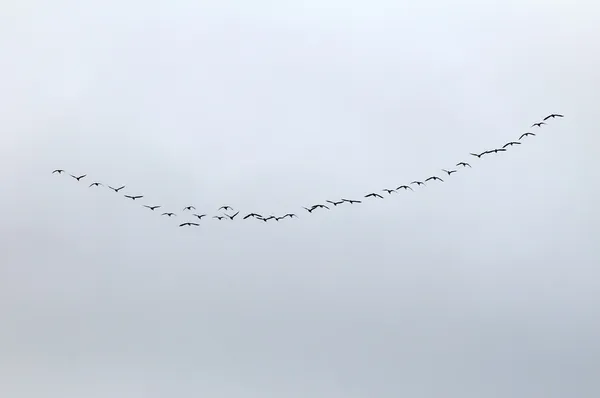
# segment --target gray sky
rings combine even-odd
[[[2,5],[0,83],[0,182],[0,396],[12,397],[165,397],[169,396],[256,397],[598,397],[600,358],[600,245],[600,165],[597,121],[600,80],[598,6],[586,1],[452,2],[343,1],[213,2],[211,6],[191,1],[166,2],[116,1],[90,2],[25,0]],[[212,215],[223,204],[261,213],[297,212],[301,218],[278,223],[204,220],[200,229],[177,228],[177,220],[166,219],[106,189],[87,189],[92,180],[127,186],[123,193],[146,195],[143,202],[178,212],[188,203]],[[354,198],[436,174],[464,159],[474,166],[415,192],[309,215],[300,207],[345,196]],[[517,138],[535,121],[553,111],[565,114],[510,151],[478,161],[467,153],[493,148]],[[55,167],[89,176],[80,183],[69,177],[49,174]]]

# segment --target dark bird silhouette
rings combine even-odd
[[[110,186],[108,186],[109,188],[118,193],[118,192],[124,188],[126,187],[124,186],[122,186],[118,188],[114,188]]]
[[[394,189],[384,189],[381,191],[386,192],[389,194],[391,194],[393,192],[397,193],[398,192]]]
[[[362,201],[358,200],[344,199],[343,197],[341,200],[348,203],[352,204],[357,203],[362,203]]]
[[[86,174],[80,176],[76,176],[71,174],[71,178],[72,177],[78,181],[80,181],[82,178],[86,177]]]
[[[90,184],[89,187],[96,186],[96,187],[104,185],[98,182],[94,182]]]
[[[143,198],[143,196],[141,195],[134,196],[128,195],[123,195],[127,198],[131,198],[129,199],[135,200],[141,198]]]
[[[488,152],[485,151],[479,154],[474,153],[470,153],[470,154],[479,158],[482,158],[480,157]]]
[[[547,124],[544,122],[537,122],[539,123],[535,123],[530,127],[542,127],[540,126]]]
[[[193,213],[195,214],[191,214],[196,217],[200,220],[207,215],[205,214],[200,214],[202,215],[197,214]]]
[[[370,197],[374,197],[375,199],[375,197],[383,199],[383,196],[380,195],[376,193],[370,193],[366,195],[365,194],[365,198]]]
[[[512,141],[507,143],[501,148],[506,148],[506,147],[515,145],[519,145],[522,143],[518,142]]]
[[[278,216],[280,217],[275,217],[275,220],[278,221],[279,221],[285,218],[285,216]]]
[[[226,217],[224,216],[213,216],[213,218],[215,218],[219,220],[222,220]]]
[[[158,205],[152,206],[145,205],[143,206],[153,211],[156,209],[160,208],[162,206]]]
[[[530,136],[535,136],[536,134],[529,132],[525,132],[527,133],[523,133],[520,137],[519,140],[520,140],[525,137]]]
[[[261,221],[262,219],[265,223],[266,222],[272,219],[276,219],[277,218],[273,215],[269,215],[271,216],[264,218],[266,217],[261,217]]]
[[[310,208],[310,209],[303,206],[302,207],[310,213],[312,213],[315,209],[314,207]]]
[[[438,180],[442,182],[444,182],[443,179],[440,178],[436,176],[432,176],[428,178],[424,181],[426,182],[432,180]]]
[[[344,203],[344,201],[342,200],[338,202],[327,200],[325,201],[332,204],[335,206],[339,205]]]
[[[414,191],[410,186],[406,185],[402,185],[398,187],[397,190],[403,189],[406,190],[411,189],[409,190]]]
[[[161,214],[164,216],[165,215],[169,217],[176,216],[176,214],[171,212],[166,212]]]
[[[284,215],[283,218],[288,217],[292,218],[294,217],[298,218],[298,216],[296,214],[292,213],[288,213]]]
[[[193,208],[193,210],[197,209],[193,206],[187,206],[185,207],[184,207],[183,211],[188,210],[192,210]]]
[[[233,208],[229,206],[225,205],[227,206],[222,206],[217,210],[225,210],[225,211],[229,210],[233,210]]]
[[[322,204],[317,204],[312,206],[313,210],[317,208],[324,208],[328,210],[329,210],[331,209],[327,206]]]
[[[232,215],[225,214],[225,216],[226,216],[231,220],[233,220],[239,213],[239,211],[234,214]]]
[[[494,150],[485,151],[488,153],[495,153],[497,154],[499,152],[504,152],[507,150],[504,148],[498,148],[496,149],[492,149]]]
[[[190,222],[186,222],[181,224],[180,223],[179,227],[188,226],[198,226],[201,224]]]
[[[249,213],[249,214],[243,217],[243,219],[246,219],[251,217],[258,218],[262,218],[262,216],[256,213]]]
[[[544,121],[550,119],[550,118],[554,118],[558,117],[560,118],[564,117],[564,115],[558,114],[551,114],[547,116],[543,119]]]
[[[449,176],[453,173],[457,172],[457,170],[450,170],[442,169],[442,171],[444,171]]]
[[[424,185],[425,185],[425,183],[421,181],[414,181],[410,183],[413,184],[417,184],[417,186]]]
[[[468,163],[464,162],[460,162],[455,165],[457,166],[470,167],[472,166]]]
[[[52,174],[58,173],[59,174],[65,173],[64,172],[64,170],[62,169],[57,169],[53,171],[52,170]]]

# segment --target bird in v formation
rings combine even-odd
[[[502,147],[484,151],[479,153],[473,152],[469,154],[480,159],[485,155],[496,154],[507,151],[507,148],[520,145],[523,138],[536,136],[536,134],[531,132],[526,132],[521,135],[517,141],[510,141],[504,144]],[[380,190],[390,195],[393,193],[397,193],[401,190],[408,191],[415,191],[410,185],[422,186],[426,186],[425,182],[434,181],[444,182],[443,179],[437,176],[430,176],[423,181],[415,180],[408,184],[400,185],[395,189],[387,188]],[[251,212],[242,217],[242,221],[252,218],[265,222],[274,220],[278,222],[287,218],[299,218],[295,213],[287,213],[281,216],[271,215],[265,217],[255,212]],[[361,200],[342,198],[337,201],[333,200],[324,201],[336,207],[345,203],[352,204],[362,204]],[[191,213],[192,216],[197,218],[199,222],[192,222],[188,221],[179,224],[179,227],[183,227],[200,226],[200,221],[208,214],[203,214]],[[565,117],[561,114],[553,113],[541,119],[543,120],[530,126],[540,128],[545,125],[547,120]],[[234,214],[223,213],[212,217],[217,220],[228,220],[233,221],[240,212],[238,209]],[[312,214],[315,210],[320,209],[330,210],[331,208],[324,204],[315,204],[309,207],[302,206],[307,212]],[[365,198],[384,199],[384,196],[374,192],[364,195]],[[117,193],[126,188],[125,185],[114,187],[110,185],[106,185],[111,190]],[[87,176],[87,174],[75,175],[77,174],[67,174],[79,182]],[[145,197],[142,195],[132,195],[126,194],[123,196],[134,201]],[[234,211],[233,207],[229,205],[223,205],[216,210],[219,211]],[[162,207],[161,205],[153,205],[143,204],[143,207],[153,211]],[[462,168],[472,168],[471,164],[463,161],[455,163]],[[441,169],[449,176],[459,171],[456,169]],[[103,187],[105,185],[98,181],[90,183],[89,187]],[[51,173],[61,175],[66,173],[65,169],[54,169]],[[188,205],[183,208],[184,212],[196,210],[196,206]],[[163,212],[161,215],[169,218],[177,215],[173,212]]]

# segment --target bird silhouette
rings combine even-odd
[[[193,213],[195,214],[191,214],[196,217],[200,220],[207,215],[205,214],[200,214],[202,215],[197,214]]]
[[[414,191],[410,186],[406,185],[402,185],[395,189],[398,190],[402,189],[406,190],[411,189],[409,190]]]
[[[534,123],[531,127],[542,127],[540,126],[547,124],[544,122],[536,122],[538,123]]]
[[[262,219],[265,223],[266,222],[272,219],[276,219],[277,218],[273,215],[269,215],[271,216],[264,218],[266,217],[261,217],[261,221]]]
[[[507,150],[504,148],[498,148],[496,149],[492,149],[494,150],[485,151],[488,153],[493,153],[497,154],[499,152],[504,152]]]
[[[444,171],[449,176],[453,173],[457,172],[457,170],[450,170],[442,169],[442,171]]]
[[[152,206],[146,205],[142,205],[145,207],[153,211],[156,209],[160,208],[162,206],[158,205]]]
[[[186,222],[181,224],[180,223],[179,227],[188,226],[198,226],[201,224],[190,222]]]
[[[225,210],[225,211],[229,210],[233,210],[233,208],[227,205],[223,206],[222,206],[217,210]]]
[[[301,206],[310,213],[311,213],[316,209],[313,207],[309,208],[303,207],[305,206]]]
[[[80,176],[76,176],[72,174],[71,173],[71,177],[72,177],[78,181],[79,181],[83,178],[86,177],[86,174]]]
[[[398,192],[394,189],[384,189],[381,191],[386,192],[389,194],[391,194],[393,192],[397,193]]]
[[[129,199],[135,200],[141,198],[143,198],[143,196],[141,195],[134,196],[128,195],[123,195],[127,198],[131,198]]]
[[[530,136],[535,136],[536,134],[529,132],[525,132],[527,133],[523,133],[520,137],[519,140],[520,140],[525,137]]]
[[[425,183],[421,181],[414,181],[410,183],[413,184],[417,184],[417,186],[425,185]]]
[[[344,199],[343,197],[341,200],[348,203],[352,204],[357,203],[362,203],[362,201],[358,200]]]
[[[506,147],[515,145],[519,145],[521,144],[520,142],[512,141],[507,143],[501,148],[506,148]]]
[[[470,167],[472,166],[468,163],[464,162],[460,162],[455,165],[457,166]]]
[[[337,202],[328,200],[325,201],[328,203],[330,203],[334,205],[335,206],[345,203],[344,202],[343,200]]]
[[[176,214],[171,212],[166,212],[161,214],[164,216],[165,215],[169,217],[176,216]]]
[[[285,218],[285,216],[279,216],[274,218],[276,219],[274,220],[279,221]]]
[[[96,186],[96,187],[104,185],[98,182],[94,182],[90,184],[89,187]]]
[[[436,176],[432,176],[428,178],[424,181],[426,182],[432,180],[438,180],[442,182],[444,182],[443,179],[440,178]]]
[[[365,194],[365,198],[370,197],[374,197],[374,198],[376,197],[382,199],[383,199],[383,196],[380,195],[376,193],[370,193],[366,195]]]
[[[224,216],[213,216],[213,218],[215,218],[219,220],[222,220],[226,217]]]
[[[62,169],[57,169],[53,171],[52,170],[52,174],[58,173],[59,174],[65,173],[64,172],[64,170]]]
[[[249,213],[249,214],[243,217],[243,219],[246,219],[251,217],[258,218],[262,218],[262,216],[256,213]]]
[[[544,121],[550,119],[550,118],[554,118],[558,117],[560,118],[564,117],[564,115],[558,114],[551,114],[547,116],[543,119]]]
[[[313,210],[317,208],[324,208],[328,210],[329,210],[331,209],[327,206],[322,204],[317,204],[312,206]]]
[[[193,208],[193,210],[197,209],[193,206],[187,206],[183,208],[183,211],[188,210],[192,210]]]
[[[118,188],[114,188],[110,186],[107,186],[111,189],[117,193],[124,188],[126,187],[124,186],[122,186]]]
[[[288,217],[292,218],[294,217],[298,218],[298,216],[296,214],[292,213],[288,213],[284,215],[283,218]]]
[[[479,158],[481,158],[484,154],[488,153],[485,151],[479,154],[474,153],[470,153],[470,154]]]
[[[225,214],[225,216],[226,216],[231,220],[233,220],[239,213],[239,211],[234,214],[232,215]]]

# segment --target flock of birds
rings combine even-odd
[[[409,184],[401,185],[395,188],[387,188],[380,191],[390,195],[393,193],[397,193],[402,190],[407,191],[414,191],[413,186],[419,187],[424,186],[430,181],[435,181],[444,182],[443,179],[437,176],[430,176],[422,181],[414,180]],[[479,159],[486,155],[504,152],[510,147],[521,144],[524,138],[537,135],[531,132],[526,132],[521,135],[517,141],[511,141],[503,145],[502,147],[484,151],[480,153],[471,153],[469,154]],[[200,220],[209,215],[205,214],[199,214],[195,212],[196,208],[192,205],[183,207],[182,212],[184,216],[189,214],[190,217],[195,217],[194,221],[187,221],[179,224],[179,227],[196,227],[200,226]],[[289,218],[299,217],[294,213],[288,213],[278,216],[272,215],[266,216],[252,212],[242,217],[243,220],[251,218],[265,222],[272,220],[279,221]],[[212,216],[212,218],[220,221],[225,220],[233,221],[241,211],[233,209],[230,205],[225,205],[216,210],[222,213]],[[326,200],[325,202],[336,207],[345,203],[352,204],[361,204],[362,200],[342,198],[336,201]],[[531,126],[541,128],[548,120],[556,118],[562,118],[565,116],[561,114],[552,113],[539,122],[535,123]],[[318,209],[324,209],[329,210],[332,208],[325,204],[315,204],[309,207],[301,207],[311,214]],[[382,194],[375,192],[365,194],[363,198],[384,199]],[[163,207],[160,205],[155,205],[143,204],[142,206],[153,212]],[[145,197],[142,195],[124,194],[124,197],[135,201]],[[106,184],[106,187],[117,193],[124,189],[126,185],[115,187]],[[455,165],[460,168],[472,168],[470,164],[463,160]],[[87,174],[78,175],[70,174],[68,174],[78,182],[87,177]],[[456,169],[441,169],[448,177],[459,171]],[[173,211],[161,212],[161,216],[170,217],[178,216]],[[65,169],[54,169],[51,174],[66,174]],[[101,182],[92,182],[88,187],[105,187]],[[234,211],[236,211],[232,214],[228,214]]]

